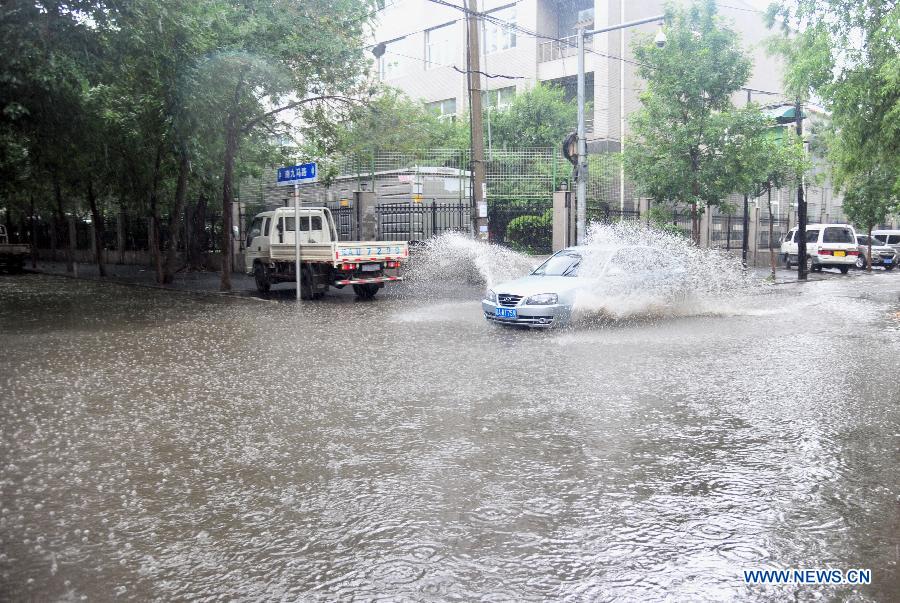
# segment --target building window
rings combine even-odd
[[[395,78],[404,74],[406,70],[407,55],[406,48],[406,38],[399,38],[385,43],[385,49],[384,53],[378,60],[378,70],[380,79],[385,80]]]
[[[484,19],[482,32],[484,53],[487,54],[509,49],[516,47],[516,33],[512,26],[516,25],[516,5],[506,7],[487,12],[490,19]],[[509,25],[493,22],[493,19],[507,23]]]
[[[435,102],[429,103],[426,105],[427,109],[435,113],[442,118],[452,119],[456,114],[456,98],[451,98]]]
[[[431,29],[425,31],[425,48],[426,68],[430,69],[443,66],[449,66],[453,65],[457,58],[457,40],[455,23],[450,23]]]
[[[514,86],[507,87],[493,90],[484,91],[482,94],[484,107],[491,107],[500,109],[504,109],[510,106],[515,95],[516,90]]]

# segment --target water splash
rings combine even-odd
[[[574,319],[584,321],[647,317],[683,316],[740,313],[739,305],[749,308],[753,293],[763,290],[763,282],[743,268],[739,259],[720,250],[698,248],[682,236],[647,227],[639,223],[622,222],[613,225],[593,224],[589,230],[578,277],[583,279],[573,311]]]
[[[507,248],[478,241],[463,233],[449,232],[429,240],[411,258],[407,278],[414,290],[432,292],[439,289],[444,291],[456,284],[481,285],[488,287],[528,274],[542,259],[522,254]]]

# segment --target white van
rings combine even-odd
[[[889,230],[880,229],[878,230],[873,230],[872,233],[873,238],[877,239],[883,242],[883,243],[892,247],[900,254],[900,230],[895,229]]]
[[[823,268],[837,268],[845,275],[855,263],[859,254],[855,230],[849,224],[810,224],[806,226],[807,256],[808,268],[813,271],[819,271]],[[797,264],[798,260],[798,246],[797,233],[798,229],[794,227],[787,233],[782,241],[780,253],[783,264],[788,269]]]

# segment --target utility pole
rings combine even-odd
[[[742,263],[744,268],[746,268],[747,264],[749,248],[749,199],[746,193],[743,196],[743,212],[742,235]],[[747,104],[749,105],[751,101],[751,94],[752,92],[750,88],[746,89],[747,95]]]
[[[488,240],[488,226],[486,196],[484,156],[484,137],[482,108],[479,39],[477,4],[476,0],[468,0],[467,23],[468,82],[471,129],[471,161],[473,176],[473,221],[476,239]]]
[[[808,273],[807,268],[807,247],[806,242],[807,208],[804,193],[804,178],[801,177],[797,190],[798,220],[798,280],[807,280]],[[802,141],[803,130],[802,121],[802,103],[798,100],[795,104],[795,117],[796,131],[798,138]]]

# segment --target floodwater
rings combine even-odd
[[[484,324],[478,279],[417,290],[413,284],[363,303],[344,293],[298,306],[290,290],[267,299],[207,296],[35,275],[0,278],[0,600],[204,599],[579,600],[897,600],[900,574],[900,274],[876,273],[760,288],[690,315],[639,315],[545,332],[510,330]],[[742,569],[871,568],[870,586],[745,586]]]

